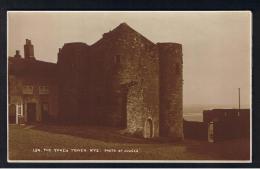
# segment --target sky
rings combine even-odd
[[[184,80],[183,95],[183,101],[184,105],[225,105],[225,108],[238,108],[238,88],[241,88],[241,108],[250,108],[251,86],[251,13],[247,11],[217,12],[158,12],[109,12],[105,11],[101,12],[13,12],[8,12],[8,56],[13,56],[16,50],[20,50],[23,57],[23,46],[25,43],[25,39],[30,39],[34,47],[34,51],[36,59],[50,62],[57,62],[57,53],[64,43],[73,42],[84,42],[90,45],[100,39],[103,34],[117,27],[120,23],[124,22],[153,42],[170,42],[181,43],[183,46],[183,76]]]

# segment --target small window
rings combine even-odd
[[[39,86],[39,94],[48,94],[49,93],[49,89],[48,86],[44,85],[45,86]]]
[[[23,94],[33,94],[33,86],[31,85],[27,85],[23,86]]]
[[[181,68],[179,63],[177,63],[175,68],[176,70],[175,69],[176,73],[176,74],[180,74],[181,72]]]
[[[120,64],[120,55],[116,55],[115,58],[115,64]]]

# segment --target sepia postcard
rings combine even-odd
[[[133,162],[152,163],[252,163],[251,68],[252,15],[250,11],[114,11],[7,11],[7,66],[8,86],[7,124],[8,162],[62,162],[80,162],[89,163],[110,162],[129,163]]]

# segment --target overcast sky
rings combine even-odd
[[[247,108],[250,104],[250,77],[251,65],[250,67],[251,49],[251,14],[248,12],[75,12],[71,13],[65,12],[8,12],[8,55],[13,56],[16,50],[20,50],[23,56],[23,47],[26,38],[31,39],[34,46],[35,56],[38,60],[53,62],[57,62],[57,57],[58,49],[62,47],[64,43],[71,42],[84,42],[90,45],[100,39],[103,33],[113,29],[121,23],[125,22],[137,31],[155,43],[160,42],[174,42],[183,44],[184,94],[184,105],[198,104],[207,105],[230,105],[226,108],[238,107],[238,88],[241,88],[241,101],[242,107]]]

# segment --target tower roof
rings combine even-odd
[[[94,44],[93,45],[97,44],[101,42],[107,37],[114,37],[114,38],[118,37],[122,37],[126,38],[128,35],[132,35],[128,37],[133,37],[132,39],[134,39],[134,37],[138,37],[142,38],[140,39],[149,42],[147,43],[153,44],[154,44],[154,43],[135,30],[126,23],[124,22],[120,24],[112,30],[108,32],[103,34],[103,38],[102,38]],[[128,40],[130,40],[129,38]]]
[[[138,33],[126,23],[124,22],[122,23],[111,31],[119,33],[122,33],[134,32]]]

